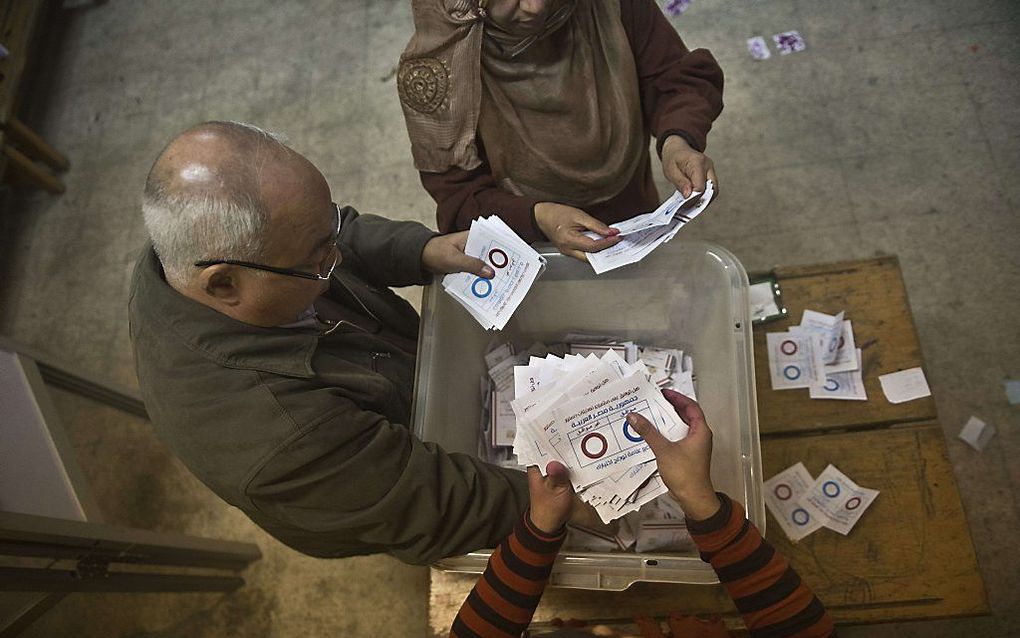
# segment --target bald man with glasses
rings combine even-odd
[[[335,557],[386,552],[408,563],[422,563],[498,544],[528,506],[526,476],[421,442],[409,430],[419,316],[390,287],[427,284],[434,275],[464,271],[491,278],[492,273],[481,261],[463,254],[466,233],[439,235],[418,223],[392,221],[336,205],[321,173],[308,160],[265,131],[239,122],[206,122],[179,134],[158,156],[144,185],[143,212],[150,239],[134,270],[129,308],[132,340],[142,394],[156,432],[203,483],[283,543],[310,556]],[[455,427],[477,428],[467,421]]]

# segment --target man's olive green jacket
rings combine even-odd
[[[421,563],[498,544],[511,530],[529,501],[524,474],[491,466],[467,455],[447,453],[435,444],[420,441],[408,429],[413,389],[414,357],[377,335],[346,325],[324,338],[298,329],[262,328],[242,323],[181,295],[167,284],[152,246],[147,246],[135,268],[129,304],[131,335],[142,394],[156,432],[203,483],[283,543],[306,554],[332,558],[385,551],[406,562]],[[340,239],[342,259],[327,297],[372,316],[406,341],[417,338],[419,319],[413,308],[387,287],[428,283],[430,277],[420,263],[424,245],[434,234],[420,223],[392,221],[344,208]],[[465,419],[450,428],[477,428],[477,423]]]

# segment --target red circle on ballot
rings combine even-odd
[[[845,505],[846,509],[853,510],[860,506],[862,500],[858,497],[853,497],[849,499]]]
[[[778,485],[774,489],[774,495],[780,500],[784,501],[789,499],[792,495],[792,490],[789,485],[783,483]]]
[[[780,349],[782,353],[788,355],[792,355],[796,353],[798,349],[796,342],[789,340],[784,340],[781,344]]]
[[[493,266],[497,268],[502,268],[508,265],[509,261],[506,252],[498,248],[492,248],[488,254],[488,259]],[[497,255],[500,259],[502,263],[497,263]]]
[[[589,459],[596,459],[602,457],[606,452],[608,448],[608,444],[606,438],[602,435],[598,433],[590,433],[581,440],[581,450]],[[601,449],[596,453],[591,452],[588,448],[588,443],[594,439],[597,439],[601,444]]]

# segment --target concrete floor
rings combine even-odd
[[[717,242],[736,252],[748,269],[899,254],[934,391],[993,612],[990,617],[846,630],[845,636],[1020,636],[1020,559],[1014,545],[1020,520],[1020,417],[1005,401],[1001,380],[1020,377],[1020,336],[1017,329],[1020,220],[1020,4],[1012,0],[697,0],[675,23],[689,46],[711,48],[727,73],[726,110],[710,137],[709,152],[718,167],[723,196],[686,234]],[[129,273],[145,236],[137,202],[151,160],[171,134],[192,123],[213,118],[247,120],[285,133],[327,176],[338,200],[371,211],[432,223],[432,205],[413,171],[393,79],[394,65],[411,31],[408,0],[202,1],[112,0],[98,7],[68,13],[26,118],[73,161],[63,197],[14,193],[0,222],[2,232],[0,331],[91,373],[133,386],[134,376],[125,312]],[[146,423],[59,392],[56,399],[106,517],[113,523],[257,542],[266,556],[247,572],[247,587],[231,595],[102,595],[69,597],[26,633],[30,636],[403,636],[424,634],[426,571],[381,556],[330,562],[303,557],[278,544],[205,489],[157,441]],[[756,63],[744,51],[746,37],[799,29],[809,43],[807,51]],[[972,413],[1000,430],[982,455],[964,446],[954,436]]]

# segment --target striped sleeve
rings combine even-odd
[[[836,635],[831,618],[819,600],[800,578],[787,559],[763,539],[757,528],[746,519],[742,506],[720,492],[721,507],[715,515],[703,521],[688,520],[688,528],[705,561],[710,563],[733,600],[752,636],[758,638],[771,638],[793,636],[809,638],[823,638]]]
[[[556,556],[565,536],[565,528],[553,536],[543,533],[530,521],[529,510],[518,522],[511,533],[492,554],[486,569],[462,606],[452,626],[450,638],[518,638],[529,624],[546,586]]]

